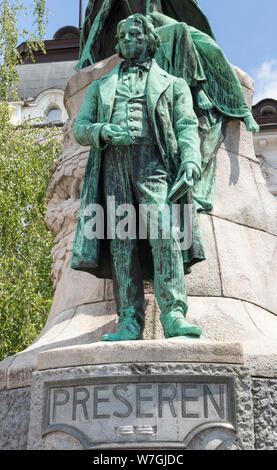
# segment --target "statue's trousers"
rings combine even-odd
[[[180,310],[185,316],[187,309],[187,300],[184,270],[177,220],[170,216],[169,207],[167,203],[168,194],[172,185],[163,163],[157,145],[109,146],[103,153],[101,186],[103,199],[107,216],[106,222],[108,227],[115,227],[114,234],[109,233],[110,241],[110,248],[114,287],[114,292],[117,305],[118,314],[134,312],[143,324],[144,320],[144,296],[142,271],[138,254],[138,237],[146,237],[148,223],[148,233],[147,238],[151,247],[154,267],[154,286],[156,296],[162,315],[174,309]],[[108,205],[111,201],[115,201],[116,221],[112,210],[108,210]],[[157,219],[157,209],[160,209],[160,215]],[[123,228],[125,220],[125,235]],[[126,239],[126,230],[128,235]]]

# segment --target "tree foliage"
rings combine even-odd
[[[52,237],[44,225],[45,203],[45,196],[49,180],[50,170],[60,151],[60,143],[51,129],[40,131],[26,122],[15,130],[8,120],[4,107],[0,111],[0,212],[1,216],[0,223],[0,354],[1,358],[23,349],[31,343],[36,337],[45,323],[51,305],[53,293],[51,277],[51,261]]]
[[[21,57],[17,49],[19,38],[22,38],[26,43],[26,53],[34,59],[33,52],[40,48],[44,51],[44,44],[42,39],[45,33],[47,24],[47,19],[46,0],[33,0],[33,3],[28,7],[24,6],[23,2],[19,0],[0,0],[0,101],[7,101],[9,96],[16,100],[17,96],[17,88],[18,82],[17,71],[17,67],[22,61]],[[20,32],[17,27],[19,15],[28,15],[33,16],[33,28],[31,32],[24,28]]]
[[[53,294],[51,275],[51,260],[52,236],[47,230],[44,223],[45,205],[45,197],[50,176],[50,168],[58,156],[61,144],[55,135],[55,129],[43,129],[33,126],[27,122],[15,128],[10,122],[8,111],[8,96],[16,96],[17,82],[17,68],[20,61],[16,47],[19,35],[16,25],[17,15],[25,9],[19,1],[3,0],[0,4],[0,150],[0,359],[22,350],[34,341],[45,322],[51,305]],[[43,47],[41,40],[45,26],[45,0],[35,0],[32,4],[34,23],[37,27],[35,32],[24,32],[30,54],[38,47]]]

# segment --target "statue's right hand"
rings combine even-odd
[[[129,136],[128,132],[121,128],[120,126],[112,124],[107,123],[102,127],[101,132],[101,136],[105,143],[116,146],[121,145],[128,144],[130,136]]]

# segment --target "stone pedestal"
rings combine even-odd
[[[237,343],[226,344],[203,341],[173,339],[169,340],[140,341],[109,344],[97,343],[79,347],[70,347],[41,353],[38,358],[38,371],[33,373],[28,442],[28,449],[157,449],[169,450],[173,448],[182,450],[195,449],[254,449],[254,425],[252,407],[251,382],[249,371],[243,364],[244,360],[241,346]]]
[[[206,347],[220,347],[221,352],[209,360],[199,353],[203,343],[197,343],[198,350],[185,349],[177,361],[176,356],[180,343],[165,342],[159,320],[159,311],[151,285],[145,284],[146,304],[146,325],[143,344],[139,342],[140,352],[145,358],[138,357],[133,364],[143,363],[143,384],[152,384],[153,401],[157,385],[170,382],[159,381],[162,374],[159,367],[169,370],[172,377],[180,366],[184,376],[199,372],[199,379],[202,389],[211,375],[233,376],[236,386],[232,389],[236,398],[240,389],[238,378],[242,367],[248,378],[248,398],[241,400],[239,421],[236,426],[236,437],[251,421],[252,437],[233,445],[253,447],[253,435],[258,449],[273,449],[277,447],[276,423],[277,357],[277,300],[276,296],[277,268],[275,261],[277,249],[277,203],[267,188],[254,152],[252,133],[247,132],[244,124],[237,121],[229,121],[226,137],[217,154],[215,204],[211,214],[201,214],[200,218],[207,260],[193,267],[192,274],[187,277],[189,300],[188,321],[202,326]],[[53,263],[52,275],[55,288],[55,295],[51,311],[44,329],[35,342],[24,351],[4,360],[0,365],[0,448],[26,448],[29,422],[30,388],[32,384],[32,399],[44,403],[38,387],[44,390],[47,373],[53,382],[57,380],[78,380],[92,393],[93,383],[83,383],[83,378],[91,375],[92,367],[96,375],[105,371],[106,377],[113,371],[125,370],[128,377],[133,366],[127,349],[123,355],[121,345],[110,354],[112,345],[98,346],[103,334],[115,331],[117,319],[111,281],[98,279],[88,274],[70,270],[70,260],[75,231],[81,188],[89,149],[78,146],[73,140],[72,125],[89,84],[110,71],[120,60],[116,55],[74,75],[69,82],[65,94],[65,104],[70,118],[64,128],[64,142],[61,155],[53,167],[47,198],[46,224],[55,236],[55,246],[52,253]],[[81,446],[91,446],[90,437],[83,442],[62,432],[40,434],[45,428],[34,428],[33,419],[41,420],[43,411],[36,408],[36,416],[30,420],[29,447],[52,445],[57,448]],[[245,73],[236,68],[248,105],[252,104],[253,82]],[[238,342],[244,353],[244,362],[236,363],[228,345]],[[151,365],[152,383],[144,379],[146,364]],[[163,361],[154,351],[159,351],[164,343],[168,353]],[[101,362],[99,351],[102,346],[101,356],[110,357],[116,365],[114,370],[111,362]],[[126,425],[130,432],[143,425],[134,423]],[[225,401],[229,395],[227,382],[223,382]],[[220,396],[213,399],[205,398],[220,407]],[[180,382],[175,380],[174,385],[180,396]],[[70,363],[64,363],[64,356],[72,358]],[[131,379],[132,393],[137,382]],[[109,387],[116,386],[120,382],[109,382]],[[84,400],[83,395],[77,395],[76,400]],[[158,428],[159,420],[150,425]],[[235,428],[233,420],[226,422]],[[156,346],[151,353],[152,340]],[[84,408],[80,404],[78,409],[81,413]],[[36,404],[32,400],[32,411]],[[181,347],[190,348],[187,343]]]

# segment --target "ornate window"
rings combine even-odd
[[[47,110],[46,114],[46,118],[47,122],[55,123],[59,123],[62,122],[62,112],[60,108],[56,106],[52,106]]]
[[[275,107],[271,105],[266,105],[262,107],[260,112],[262,116],[268,116],[277,114],[277,111]]]

